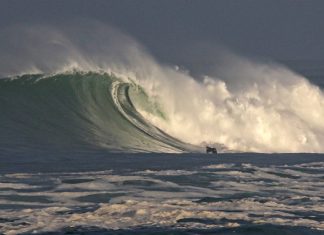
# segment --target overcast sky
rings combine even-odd
[[[160,60],[172,63],[186,63],[186,57],[190,56],[189,50],[196,45],[224,45],[234,51],[248,55],[270,58],[277,60],[302,60],[307,59],[324,60],[324,0],[194,0],[89,0],[0,0],[0,28],[11,24],[24,23],[45,23],[58,24],[79,17],[94,19],[108,23],[131,35],[146,47],[156,57]]]

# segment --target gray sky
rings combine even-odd
[[[214,45],[222,44],[234,51],[248,55],[270,58],[277,60],[324,60],[324,0],[206,0],[114,0],[0,0],[0,28],[11,24],[24,23],[61,23],[77,17],[95,19],[112,25],[131,35],[146,47],[155,57],[164,62],[181,64],[194,63],[194,53],[191,53],[191,48],[204,48],[201,53],[207,52]]]

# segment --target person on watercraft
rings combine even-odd
[[[209,153],[217,154],[217,149],[214,147],[212,147],[206,146],[206,151],[207,155]]]

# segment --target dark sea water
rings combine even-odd
[[[4,233],[78,234],[82,233],[91,234],[324,234],[324,168],[323,155],[313,154],[221,154],[217,155],[195,154],[112,154],[97,151],[89,155],[75,154],[48,157],[40,156],[22,158],[2,157],[0,169],[0,230]]]

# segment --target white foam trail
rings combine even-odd
[[[249,163],[237,165],[229,164],[222,164],[205,166],[191,170],[170,169],[157,171],[155,166],[144,171],[127,171],[126,175],[114,174],[110,171],[72,172],[10,174],[0,177],[1,182],[10,179],[10,183],[4,183],[0,196],[0,203],[10,208],[0,208],[2,222],[0,228],[0,233],[8,234],[56,232],[63,228],[71,229],[81,227],[87,228],[96,227],[100,229],[126,229],[166,227],[203,229],[251,225],[255,224],[264,225],[301,226],[309,229],[324,230],[324,221],[320,220],[324,212],[323,195],[323,182],[317,179],[323,178],[323,167],[316,171],[312,168],[323,166],[323,162],[314,162],[295,165],[285,165],[262,167]],[[26,184],[20,183],[22,176]]]
[[[7,36],[2,40],[0,49],[4,51],[0,57],[0,75],[18,74],[25,71],[34,71],[46,73],[61,72],[74,70],[87,71],[102,71],[113,72],[124,78],[131,78],[141,84],[153,99],[161,105],[168,120],[162,119],[144,111],[138,107],[142,114],[154,124],[168,133],[184,141],[194,144],[199,144],[203,142],[222,144],[233,150],[242,151],[273,152],[324,152],[324,123],[321,119],[324,115],[324,94],[317,86],[313,85],[305,78],[280,65],[274,64],[264,64],[233,55],[229,56],[224,65],[215,71],[215,76],[205,76],[201,82],[192,77],[186,72],[159,64],[134,40],[112,28],[98,23],[88,22],[79,27],[66,26],[61,29],[45,26],[29,27],[29,30],[23,29],[7,30],[1,34]],[[10,51],[7,41],[12,38],[12,30],[17,37],[24,40],[16,57],[14,52]],[[11,53],[11,59],[6,59],[6,50]]]
[[[69,214],[69,209],[66,207],[53,206],[42,209],[25,209],[18,212],[14,210],[10,211],[6,211],[6,217],[13,218],[18,222],[28,221],[20,226],[8,223],[3,226],[0,230],[8,234],[13,234],[58,231],[63,228],[71,228],[80,226],[87,227],[93,226],[94,227],[110,229],[132,229],[138,227],[146,227],[153,226],[160,227],[189,228],[203,229],[210,228],[228,228],[241,226],[236,220],[243,220],[250,223],[261,224],[269,224],[287,226],[301,226],[311,228],[315,228],[320,231],[324,229],[324,223],[312,219],[296,218],[293,213],[296,211],[296,207],[282,204],[273,197],[271,202],[261,203],[252,199],[246,199],[236,200],[229,202],[216,202],[204,204],[198,204],[189,200],[183,199],[167,199],[162,201],[129,199],[118,203],[100,203],[98,210],[81,213],[75,213]],[[192,218],[204,220],[213,220],[214,224],[189,222],[185,223],[178,222],[188,218]],[[314,205],[307,208],[299,208],[299,211],[304,212],[315,209]],[[320,213],[324,208],[316,208]],[[229,222],[221,222],[223,219]],[[235,211],[240,209],[240,213]]]

